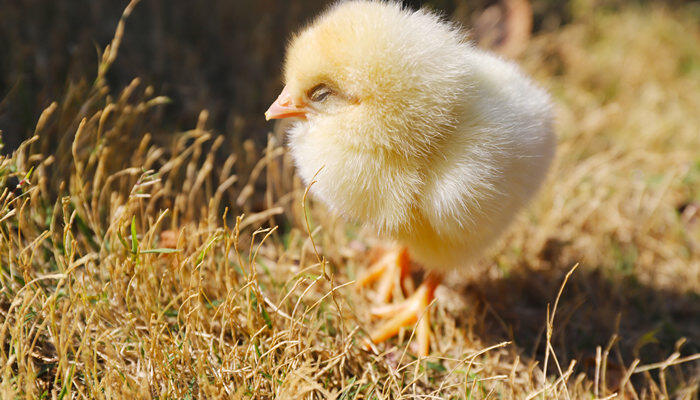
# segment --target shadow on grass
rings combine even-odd
[[[608,366],[611,376],[617,370],[621,373],[636,358],[640,358],[640,365],[662,361],[678,349],[682,357],[700,352],[700,293],[682,293],[654,288],[641,283],[633,276],[605,274],[602,269],[581,265],[570,278],[560,300],[556,313],[552,344],[563,369],[573,359],[577,360],[577,370],[593,376],[596,365],[596,347],[600,346],[604,352],[613,337],[617,337],[610,351]],[[553,304],[564,277],[572,265],[561,264],[542,270],[536,270],[528,266],[517,267],[507,278],[481,280],[464,287],[465,295],[471,299],[470,304],[479,319],[474,326],[474,333],[489,342],[512,341],[520,349],[522,355],[540,361],[544,360],[547,303]],[[697,369],[699,362],[694,360],[680,368],[688,373]],[[458,321],[466,326],[468,321]],[[679,342],[684,337],[686,342]]]

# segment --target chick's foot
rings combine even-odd
[[[370,334],[370,338],[374,343],[378,343],[388,339],[398,334],[399,330],[403,327],[412,325],[417,322],[415,330],[414,341],[417,345],[417,353],[422,356],[428,356],[430,347],[430,318],[428,308],[434,297],[434,293],[442,278],[435,274],[428,274],[425,280],[410,297],[399,303],[375,308],[372,312],[373,315],[380,318],[389,319]]]
[[[406,248],[399,247],[386,252],[364,272],[364,274],[359,278],[357,283],[359,287],[366,287],[378,281],[376,300],[381,303],[389,302],[392,298],[395,287],[399,284],[404,293],[406,288],[405,282],[409,276],[409,258]]]

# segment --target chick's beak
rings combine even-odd
[[[266,120],[287,118],[290,117],[306,118],[308,110],[307,104],[302,100],[298,99],[294,99],[289,90],[286,86],[275,101],[265,113]]]

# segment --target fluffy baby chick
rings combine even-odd
[[[376,343],[392,336],[402,327],[419,321],[417,335],[420,354],[428,354],[430,330],[426,309],[443,272],[467,266],[501,234],[517,212],[535,192],[545,176],[555,148],[549,96],[522,73],[516,65],[478,49],[466,41],[458,27],[425,10],[414,11],[403,8],[399,3],[372,1],[346,1],[333,6],[293,38],[288,46],[284,70],[285,88],[266,113],[268,119],[292,117],[296,119],[289,131],[289,145],[299,173],[307,183],[315,176],[311,192],[331,208],[350,219],[375,227],[379,233],[403,246],[374,266],[366,281],[374,280],[382,270],[405,273],[408,257],[429,272],[423,283],[405,302],[383,308],[379,313],[390,319],[370,336]]]

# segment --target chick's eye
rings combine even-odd
[[[308,95],[310,100],[316,102],[320,102],[324,100],[334,92],[327,85],[323,84],[319,84],[314,87],[309,91]]]

